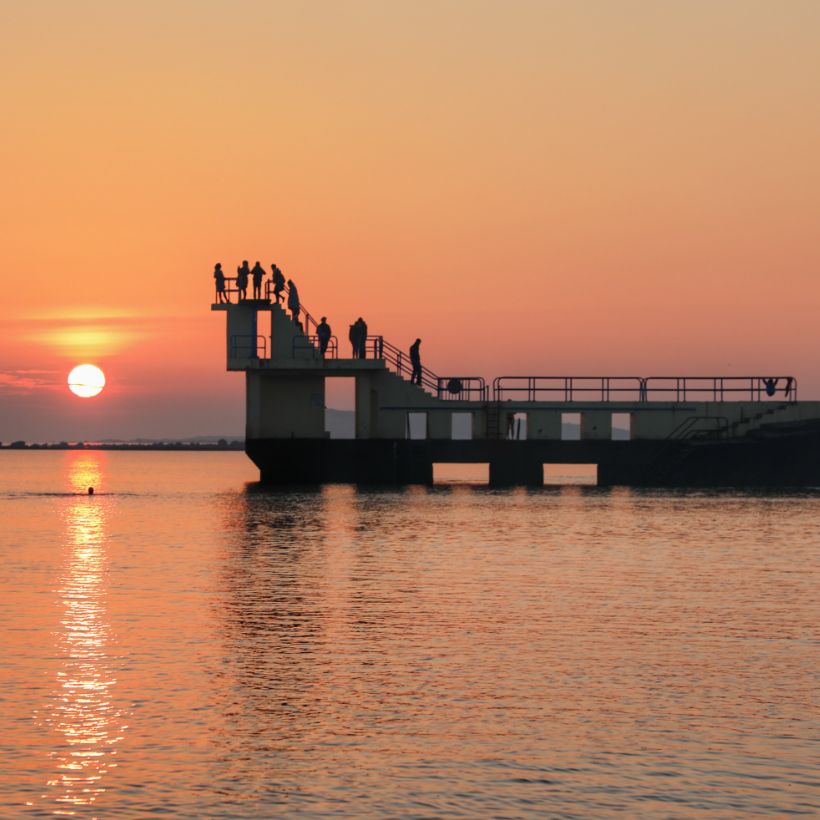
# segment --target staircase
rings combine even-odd
[[[768,421],[773,421],[773,416],[789,407],[789,403],[779,403],[775,404],[766,405],[766,409],[761,411],[750,417],[733,422],[730,427],[730,437],[743,437],[753,430],[757,429]]]

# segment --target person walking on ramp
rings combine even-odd
[[[327,322],[326,317],[321,317],[321,321],[316,330],[317,336],[322,357],[324,358],[328,347],[332,332],[331,328]]]
[[[420,358],[420,349],[421,339],[417,339],[410,347],[409,352],[412,366],[411,383],[421,385],[422,381],[422,368]]]
[[[287,305],[292,315],[293,321],[299,325],[300,304],[298,291],[295,285],[291,279],[287,279],[287,284],[289,289]]]
[[[262,281],[265,275],[265,272],[258,260],[251,272],[253,285],[253,296],[254,300],[261,300],[261,291]]]
[[[272,279],[274,286],[273,290],[276,303],[279,304],[284,298],[283,293],[286,283],[285,277],[282,272],[275,263],[271,265],[272,275]]]

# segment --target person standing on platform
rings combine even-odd
[[[332,333],[331,327],[327,323],[326,317],[321,317],[321,321],[316,330],[318,340],[321,354],[324,359]]]
[[[282,272],[275,263],[271,264],[272,274],[272,280],[274,285],[273,292],[278,305],[284,298],[283,293],[286,282],[285,278]]]
[[[237,270],[237,281],[238,299],[241,301],[247,299],[247,290],[250,273],[248,260],[244,260],[241,266]]]
[[[299,324],[300,305],[298,291],[295,285],[291,279],[287,279],[287,283],[289,291],[288,296],[287,305],[292,315],[293,321],[297,324]]]
[[[420,358],[420,349],[421,339],[417,339],[410,347],[409,352],[412,368],[411,383],[421,385],[422,379],[422,368]]]
[[[265,272],[258,260],[251,272],[253,285],[253,296],[254,300],[261,300],[261,291],[262,281],[265,275]]]
[[[357,359],[359,351],[358,332],[359,327],[358,325],[358,321],[350,325],[349,330],[349,340],[351,344],[352,354],[352,358]]]
[[[217,303],[227,303],[228,301],[225,290],[225,276],[222,270],[221,263],[216,263],[213,275],[215,281],[217,298]]]
[[[368,328],[366,323],[360,316],[356,322],[359,326],[358,333],[359,349],[358,358],[365,359],[367,354],[366,347]]]

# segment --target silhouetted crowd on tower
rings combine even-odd
[[[271,274],[263,297],[263,281],[267,273],[258,260],[252,269],[246,259],[237,268],[234,280],[237,302],[256,301],[283,303],[291,315],[293,322],[303,330],[300,320],[301,306],[298,290],[292,279],[287,279],[275,263],[270,264]],[[368,327],[363,318],[359,317],[350,327],[348,336],[354,359],[365,359],[368,355]],[[232,280],[225,276],[221,263],[215,263],[213,275],[215,283],[217,304],[230,304],[232,291],[227,284]],[[322,357],[326,355],[332,339],[332,330],[324,315],[316,326],[316,338]],[[408,351],[412,370],[411,381],[416,384],[422,384],[422,368],[419,349],[422,340],[417,339]],[[372,337],[371,354],[375,358],[383,358],[384,350],[382,336]],[[248,298],[248,285],[252,285],[252,298]],[[305,310],[308,321],[316,323]]]

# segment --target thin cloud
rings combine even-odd
[[[58,371],[32,370],[0,371],[0,395],[29,395],[36,392],[49,391],[54,391],[62,389],[62,382]]]

